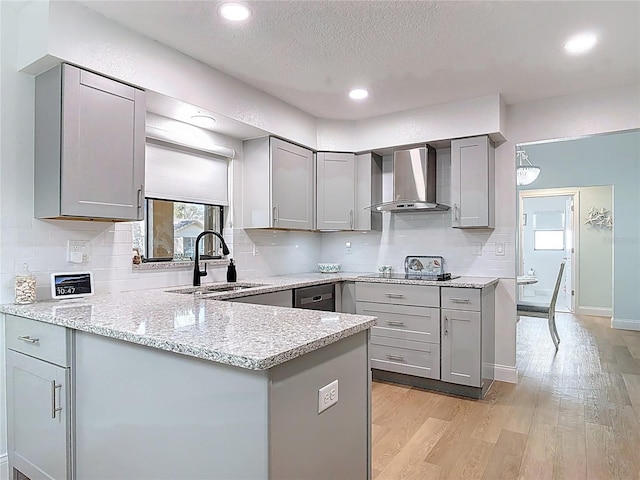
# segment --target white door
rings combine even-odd
[[[548,304],[552,296],[561,262],[565,261],[565,269],[556,305],[558,311],[573,311],[572,293],[575,289],[572,282],[572,262],[575,249],[572,206],[574,202],[574,194],[545,194],[541,192],[529,191],[521,192],[522,200],[521,242],[520,246],[521,254],[520,275],[531,275],[537,278],[537,283],[522,286],[519,290],[519,299],[533,303]]]
[[[575,295],[573,281],[573,260],[575,252],[574,227],[574,196],[568,196],[565,202],[565,249],[564,256],[565,266],[563,276],[556,307],[557,311],[570,312],[574,312],[575,308]]]

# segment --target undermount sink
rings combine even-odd
[[[197,294],[218,293],[223,292],[236,291],[263,286],[265,284],[237,283],[226,283],[224,284],[218,284],[195,287],[186,287],[178,289],[167,290],[168,293],[191,294]]]

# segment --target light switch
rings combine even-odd
[[[505,243],[501,242],[499,242],[495,244],[495,255],[498,256],[504,256],[505,254]]]

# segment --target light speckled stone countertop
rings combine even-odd
[[[400,279],[395,279],[383,277],[367,277],[367,273],[342,272],[335,274],[308,273],[249,279],[245,280],[239,279],[238,283],[254,284],[260,286],[243,290],[210,294],[211,298],[225,300],[256,294],[273,292],[285,289],[290,289],[343,281],[358,281],[374,283],[420,285],[447,287],[474,288],[484,288],[498,283],[499,278],[493,277],[462,277],[447,281],[436,281]]]
[[[86,299],[38,302],[30,305],[1,305],[0,312],[15,315],[177,353],[253,370],[265,370],[369,328],[375,324],[375,317],[219,301],[157,290],[142,291],[95,295]]]
[[[237,291],[208,294],[179,294],[166,292],[179,287],[97,295],[85,299],[40,302],[29,305],[0,305],[0,312],[24,317],[177,353],[253,370],[265,370],[369,328],[375,324],[375,317],[221,301],[240,297],[341,281],[364,281],[376,283],[410,284],[482,288],[497,283],[498,278],[464,277],[450,281],[434,282],[380,278],[359,278],[363,273],[348,273],[330,274],[311,273],[251,279],[237,282],[259,286]]]

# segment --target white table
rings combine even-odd
[[[528,275],[524,275],[522,276],[517,276],[516,281],[517,285],[528,285],[538,283],[538,281],[537,277]]]

